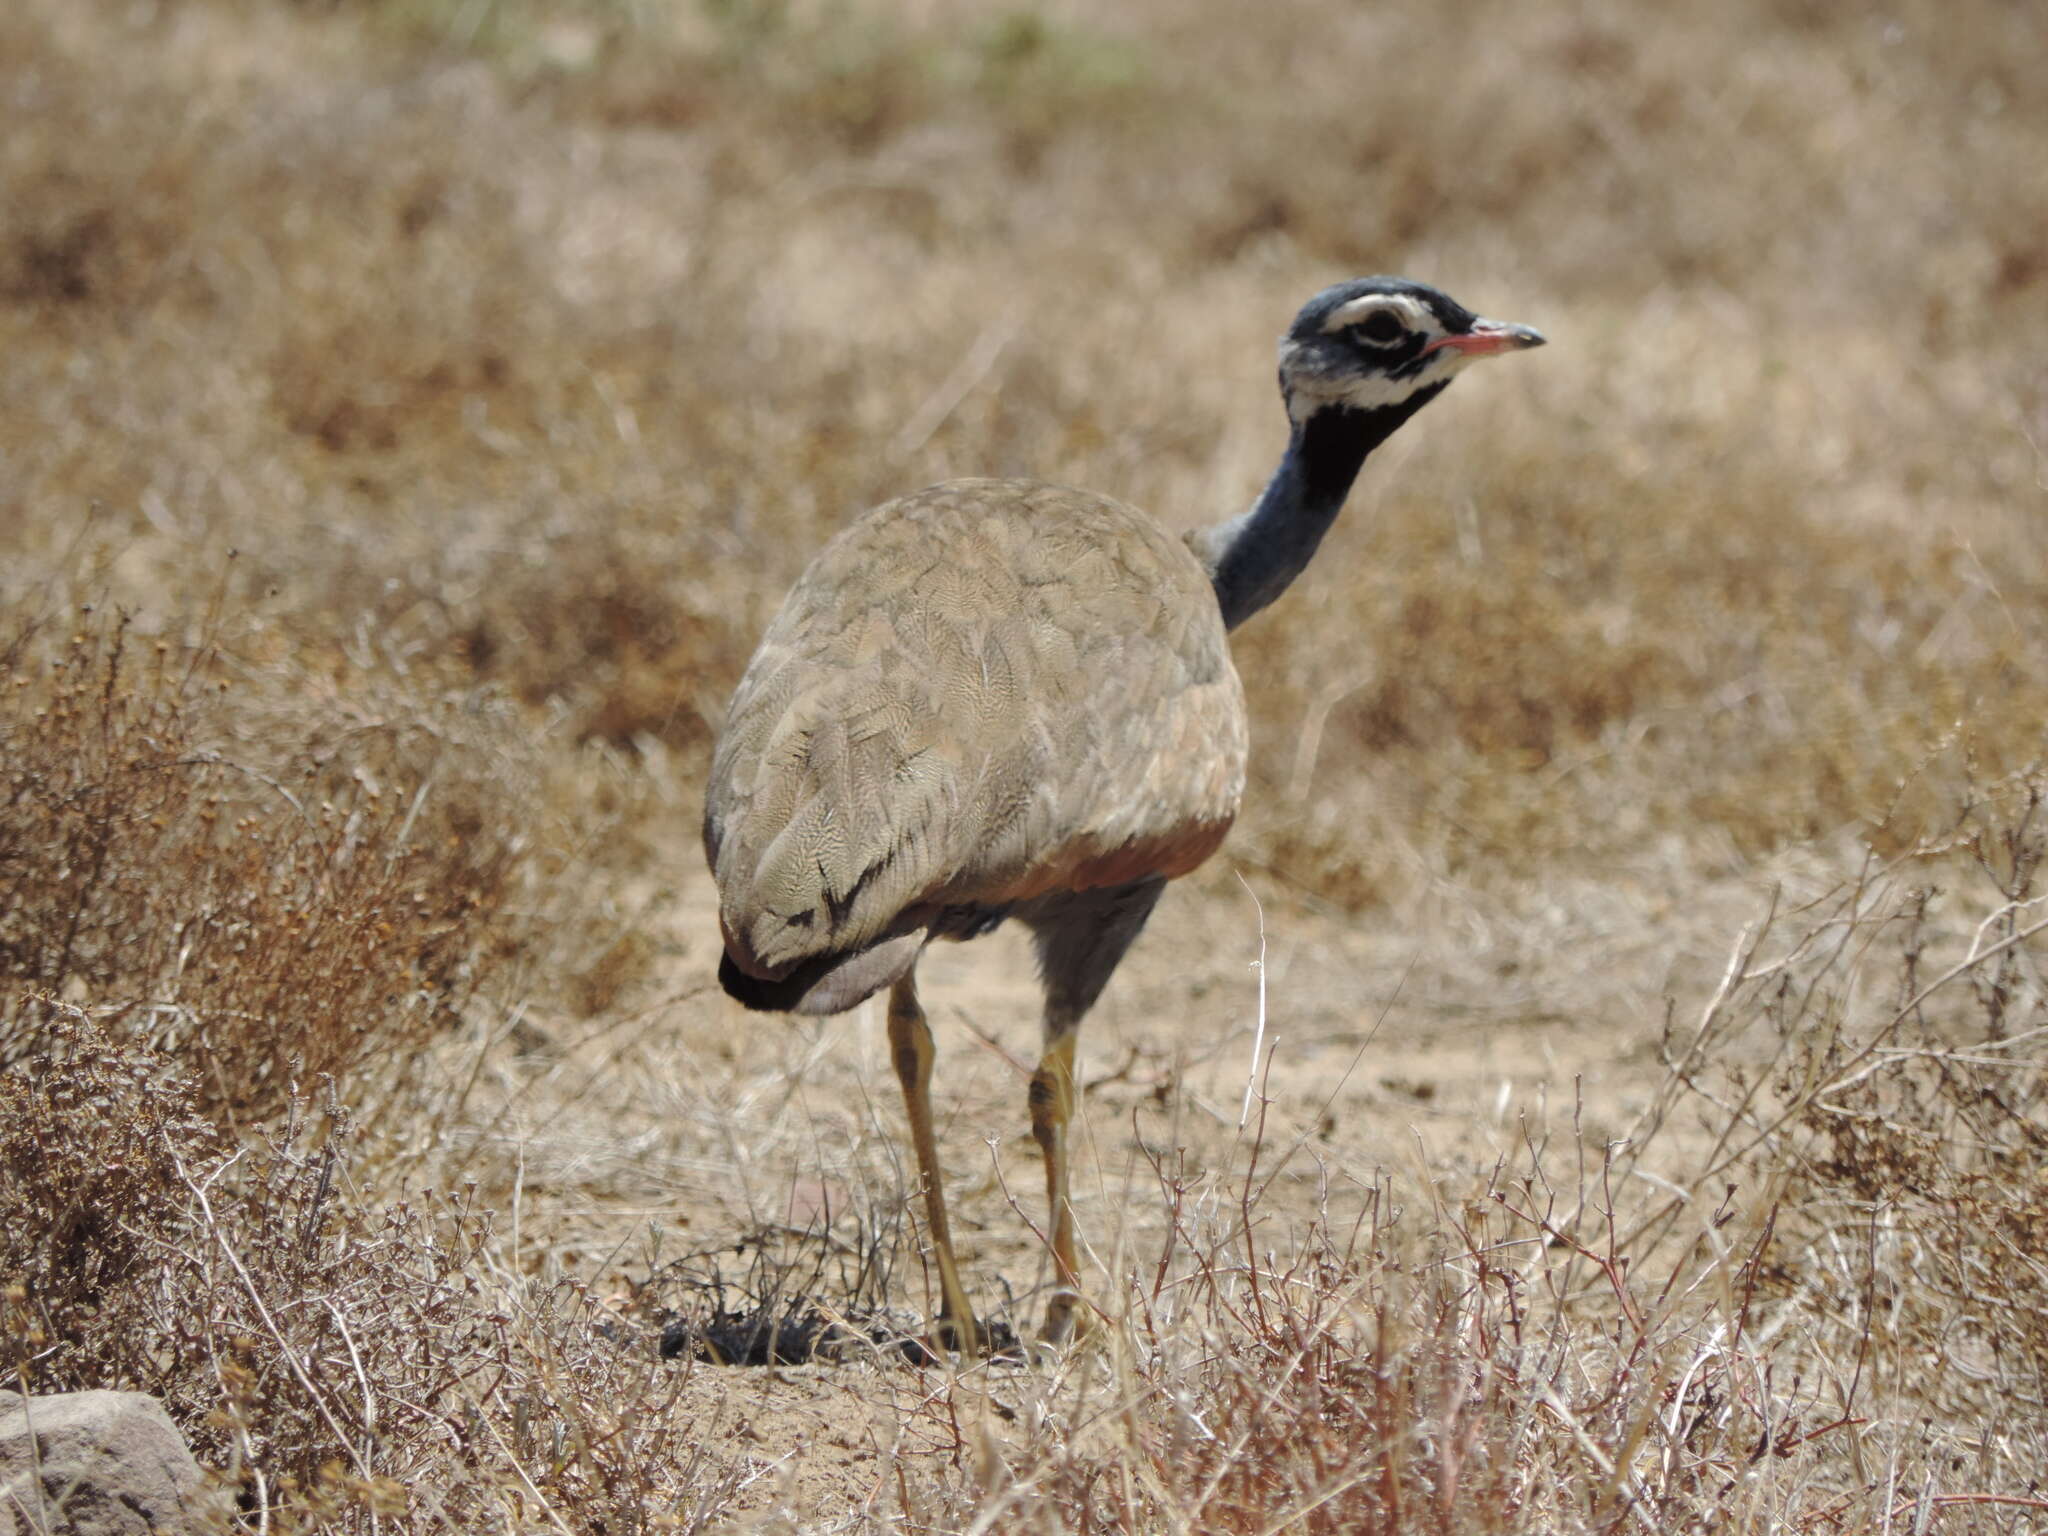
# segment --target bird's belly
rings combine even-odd
[[[1111,888],[1154,876],[1172,880],[1190,872],[1206,860],[1222,845],[1234,818],[1187,824],[1170,836],[1135,843],[1086,860],[1077,867],[1071,884],[1077,889]]]
[[[1114,888],[1149,879],[1174,879],[1191,872],[1215,852],[1226,836],[1234,818],[1229,816],[1218,819],[1188,822],[1164,834],[1132,839],[1109,848],[1092,841],[1073,842],[1023,873],[977,905],[1006,907],[1057,892]]]

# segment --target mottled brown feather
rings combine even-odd
[[[924,926],[948,906],[1001,906],[1048,893],[1186,873],[1216,849],[1239,808],[1247,749],[1246,710],[1211,581],[1189,548],[1143,513],[1103,496],[1034,481],[958,480],[880,506],[830,541],[792,589],[741,681],[715,755],[704,830],[729,954],[745,973],[778,978],[810,958],[851,952]]]

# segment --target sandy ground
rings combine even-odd
[[[1628,1131],[1665,1074],[1658,1044],[1667,1008],[1695,1017],[1727,956],[1615,944],[1601,931],[1596,892],[1577,910],[1558,898],[1538,943],[1518,922],[1501,921],[1495,986],[1446,980],[1429,943],[1388,923],[1334,915],[1268,890],[1263,921],[1267,1050],[1257,1243],[1267,1252],[1292,1252],[1313,1221],[1348,1230],[1376,1199],[1466,1201],[1489,1166],[1525,1162],[1532,1142],[1562,1165]],[[680,1298],[662,1265],[687,1255],[689,1272],[744,1280],[762,1247],[795,1261],[795,1286],[828,1305],[853,1305],[843,1257],[865,1216],[899,1241],[913,1177],[877,1002],[832,1020],[746,1014],[711,984],[716,928],[709,877],[690,867],[649,919],[665,937],[660,985],[682,995],[570,1055],[577,1087],[552,1062],[546,1116],[510,1131],[534,1230],[549,1232],[546,1261],[609,1287],[622,1310],[641,1318]],[[1165,1177],[1179,1182],[1187,1208],[1235,1205],[1253,1154],[1239,1127],[1259,1006],[1260,914],[1228,848],[1169,894],[1084,1029],[1075,1190],[1089,1273],[1111,1307],[1124,1277],[1148,1275],[1169,1235]],[[1042,1164],[1027,1129],[1023,1094],[1036,1044],[1037,990],[1023,933],[1009,928],[967,946],[935,945],[920,966],[921,991],[939,1042],[940,1140],[956,1237],[976,1304],[1031,1333],[1049,1268],[1030,1226],[1043,1220]],[[759,1370],[696,1366],[684,1391],[746,1481],[732,1516],[813,1521],[893,1506],[895,1459],[959,1455],[950,1429],[931,1422],[933,1376],[862,1361]],[[1000,1441],[1059,1399],[1051,1376],[999,1365],[972,1371],[962,1402],[988,1401],[987,1432]],[[935,1279],[921,1274],[908,1247],[884,1299],[906,1322],[935,1304]],[[1715,895],[1730,941],[1768,893],[1745,881]],[[1683,1133],[1663,1137],[1660,1156],[1683,1156]],[[794,1238],[829,1225],[833,1244]]]

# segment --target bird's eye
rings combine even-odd
[[[1375,311],[1353,327],[1353,331],[1360,339],[1375,345],[1388,345],[1404,337],[1405,327],[1394,310],[1384,308]]]

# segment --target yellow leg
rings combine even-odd
[[[982,1336],[958,1274],[951,1242],[933,1130],[929,1090],[935,1052],[931,1034],[915,992],[913,976],[907,974],[891,988],[888,1012],[889,1039],[894,1063],[904,1093],[914,1148],[924,1192],[929,1232],[940,1275],[942,1305],[935,1333],[940,1346],[970,1355],[980,1351]]]
[[[1067,1128],[1074,1104],[1073,1069],[1076,1031],[1070,1027],[1050,1034],[1029,1091],[1032,1132],[1044,1153],[1051,1229],[1051,1246],[1056,1269],[1056,1288],[1048,1303],[1044,1331],[1046,1341],[1057,1345],[1067,1342],[1084,1322],[1079,1295],[1073,1219],[1068,1186]]]

